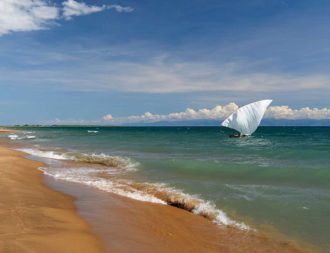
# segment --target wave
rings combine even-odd
[[[250,229],[246,224],[237,222],[228,217],[226,213],[216,207],[214,203],[202,199],[197,196],[185,193],[181,190],[170,187],[164,184],[148,183],[141,183],[125,179],[122,177],[118,176],[137,169],[138,163],[126,157],[112,156],[104,154],[89,154],[74,152],[68,152],[50,151],[31,148],[23,148],[18,150],[34,156],[59,160],[68,160],[92,164],[102,165],[103,166],[85,167],[74,167],[65,168],[44,167],[40,168],[43,173],[54,178],[71,182],[84,184],[104,191],[131,198],[136,200],[161,204],[165,204],[186,210],[193,213],[204,217],[218,224],[235,227],[246,230]]]
[[[204,217],[220,225],[233,226],[245,230],[251,229],[246,224],[237,222],[228,217],[226,213],[216,207],[212,202],[204,200],[195,196],[187,194],[180,190],[169,187],[163,184],[139,183],[125,179],[119,179],[115,177],[105,178],[100,177],[102,174],[106,174],[110,176],[115,175],[117,171],[110,168],[103,169],[97,168],[85,168],[81,167],[77,168],[43,168],[45,167],[39,169],[45,174],[54,178],[71,182],[78,183],[94,187],[100,190],[131,198],[136,200],[161,204],[165,204],[180,208],[193,213]]]
[[[25,148],[18,149],[18,150],[34,156],[45,158],[60,160],[70,160],[78,162],[94,164],[117,168],[120,168],[133,171],[137,169],[138,163],[134,162],[131,159],[124,157],[107,155],[102,153],[98,154],[94,153],[90,154],[75,152],[62,152],[42,150],[39,149]]]
[[[60,160],[68,160],[70,159],[64,156],[66,155],[59,153],[58,153],[54,151],[47,151],[35,149],[29,148],[21,148],[16,150],[21,151],[30,155],[37,156],[37,157],[53,159]]]
[[[241,229],[248,230],[249,228],[246,224],[237,222],[229,218],[226,213],[216,207],[216,205],[210,201],[203,200],[197,196],[187,194],[180,190],[175,188],[169,187],[164,184],[137,183],[136,183],[132,183],[132,187],[152,195],[163,201],[167,204],[175,207],[180,208],[193,213],[204,217],[218,224],[229,226],[233,226],[237,227]]]
[[[100,131],[94,130],[89,130],[86,132],[91,133],[98,133]]]
[[[34,139],[37,137],[33,135],[21,135],[13,134],[9,134],[8,137],[9,139],[14,140],[21,140],[30,139]]]
[[[118,180],[116,181],[108,179],[97,177],[100,173],[105,173],[109,175],[117,174],[117,172],[110,169],[86,168],[49,168],[41,167],[40,170],[44,172],[46,175],[54,177],[55,179],[59,179],[71,182],[84,184],[90,186],[92,186],[100,190],[114,193],[123,196],[138,200],[143,201],[162,204],[166,204],[165,202],[149,194],[144,194],[141,192],[129,187],[129,183],[122,180]]]

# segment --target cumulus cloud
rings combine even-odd
[[[166,121],[178,121],[183,120],[206,119],[217,119],[222,118],[228,115],[239,108],[235,103],[230,103],[224,106],[218,105],[211,109],[204,108],[202,109],[196,110],[189,108],[182,112],[176,112],[168,114],[163,115],[159,114],[154,114],[147,112],[142,115],[130,116],[126,119],[130,122],[134,122],[145,121],[149,122]]]
[[[0,36],[6,34],[13,32],[20,31],[30,31],[43,29],[47,27],[51,21],[53,21],[59,18],[59,9],[50,3],[43,0],[0,0]]]
[[[147,112],[141,115],[136,115],[130,116],[123,118],[114,118],[110,115],[109,120],[107,115],[102,118],[106,121],[110,120],[115,123],[155,122],[164,121],[170,121],[193,120],[201,120],[206,119],[221,120],[228,116],[239,108],[237,104],[233,103],[230,103],[226,105],[218,105],[213,108],[209,109],[205,108],[196,110],[189,108],[188,107],[185,111],[166,114],[154,114],[150,112]],[[265,116],[266,118],[283,119],[314,119],[318,120],[325,119],[330,119],[330,108],[309,108],[307,107],[299,109],[293,109],[287,106],[273,106],[268,108]]]
[[[109,121],[113,120],[113,116],[110,114],[108,114],[104,116],[103,119],[107,121]]]
[[[133,8],[128,6],[114,5],[103,5],[99,6],[91,5],[87,5],[86,3],[73,0],[67,0],[62,2],[62,6],[57,6],[46,0],[0,0],[0,36],[6,34],[14,32],[39,30],[48,28],[50,25],[58,20],[63,19],[69,20],[74,16],[86,15],[103,11],[107,9],[111,9],[117,12],[129,12],[133,11]]]
[[[314,119],[318,120],[325,119],[330,119],[330,108],[312,108],[306,107],[299,109],[293,109],[287,106],[271,106],[267,111],[266,115],[268,118],[283,119]]]

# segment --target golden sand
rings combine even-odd
[[[0,128],[0,134],[3,133],[18,133],[22,131],[10,129]]]
[[[49,189],[42,182],[41,172],[36,169],[41,163],[25,159],[21,153],[0,146],[0,252],[15,252],[19,253],[32,252],[41,252],[54,253],[65,252],[76,253],[87,252],[91,253],[98,252],[102,252],[101,244],[98,238],[91,233],[89,225],[77,215],[71,198],[62,194]]]

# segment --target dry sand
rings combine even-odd
[[[91,253],[98,252],[102,252],[101,244],[98,238],[91,233],[89,225],[77,215],[73,203],[73,199],[61,193],[52,190],[43,185],[41,174],[36,168],[41,165],[41,163],[25,159],[20,152],[13,151],[0,146],[0,252],[15,252],[19,253],[32,252],[54,253],[65,252],[76,253],[87,252]]]

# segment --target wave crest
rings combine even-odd
[[[34,139],[37,137],[33,135],[21,135],[13,134],[9,134],[8,137],[9,139],[14,140],[23,140],[30,139]]]
[[[87,163],[103,165],[111,167],[121,168],[132,169],[136,166],[136,163],[134,163],[128,158],[126,158],[118,156],[112,156],[101,153],[102,154],[98,154],[92,153],[94,154],[74,153],[72,154],[68,153],[67,156],[70,160],[74,160],[74,161]]]
[[[169,187],[163,184],[136,183],[133,183],[132,186],[133,187],[149,194],[153,195],[167,204],[193,213],[204,217],[218,224],[237,227],[241,229],[248,230],[249,228],[246,224],[237,222],[229,218],[226,213],[221,210],[217,208],[215,204],[209,201],[206,201],[196,196],[187,194],[180,190]]]
[[[78,162],[86,163],[95,164],[111,167],[124,169],[134,171],[138,165],[138,163],[131,160],[131,159],[124,157],[107,155],[102,153],[100,154],[96,154],[94,153],[90,154],[74,152],[61,152],[42,150],[38,149],[26,148],[18,149],[18,150],[34,156],[51,159],[62,160],[70,160]]]
[[[103,154],[91,154],[68,152],[63,152],[47,151],[36,149],[19,149],[31,155],[47,158],[61,160],[69,160],[84,163],[102,165],[105,167],[84,167],[56,168],[52,167],[48,168],[40,168],[44,173],[57,179],[88,185],[98,189],[134,199],[136,200],[170,205],[193,213],[204,217],[218,224],[229,226],[233,226],[245,230],[250,229],[246,224],[237,222],[228,217],[226,213],[216,207],[214,203],[202,199],[197,196],[187,194],[180,190],[169,187],[165,184],[143,183],[131,181],[117,176],[129,171],[137,169],[137,163],[128,158]]]
[[[57,179],[78,183],[94,187],[101,190],[141,201],[170,205],[196,214],[206,218],[220,225],[232,226],[246,230],[250,229],[246,224],[237,222],[228,217],[226,213],[216,207],[212,202],[206,201],[196,196],[190,195],[185,193],[180,190],[174,188],[168,187],[164,184],[140,183],[129,180],[119,179],[115,177],[105,178],[100,177],[100,173],[105,173],[109,175],[116,175],[116,169],[84,168],[79,168],[40,168],[44,173]]]

